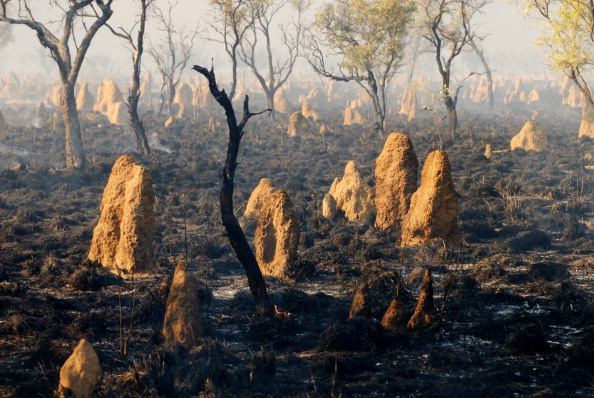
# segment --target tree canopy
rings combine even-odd
[[[594,66],[594,2],[587,0],[526,0],[526,10],[532,13],[545,22],[540,35],[537,39],[537,44],[547,50],[546,57],[549,64],[553,69],[561,71],[571,78],[578,86],[589,102],[593,103],[592,94],[583,74]]]

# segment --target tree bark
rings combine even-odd
[[[237,125],[235,113],[230,100],[224,90],[219,90],[213,68],[209,70],[195,64],[193,69],[207,78],[209,82],[209,87],[212,95],[225,111],[227,120],[229,137],[226,160],[222,173],[222,186],[220,194],[220,207],[222,223],[227,232],[229,240],[246,274],[250,290],[255,299],[258,313],[262,315],[272,315],[274,310],[268,295],[266,283],[264,279],[254,254],[251,249],[240,225],[234,213],[233,199],[234,187],[234,180],[240,143],[245,125],[250,118],[265,111],[254,114],[249,111],[249,98],[247,94],[244,103],[244,111],[242,121]]]
[[[489,107],[492,111],[494,107],[493,90],[493,82],[492,73],[490,68],[486,60],[482,51],[478,47],[474,41],[475,40],[471,37],[468,43],[469,43],[475,53],[478,57],[484,69],[487,78],[488,92],[488,100]]]
[[[83,147],[81,135],[81,129],[78,114],[76,107],[76,97],[74,91],[74,84],[67,83],[63,83],[63,93],[61,97],[61,105],[65,128],[65,136],[66,168],[70,170],[81,170],[86,168],[87,164],[86,158]]]
[[[450,95],[445,100],[445,104],[448,114],[448,135],[453,144],[455,138],[457,127],[457,115],[456,104],[454,100]]]

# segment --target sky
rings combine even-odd
[[[483,45],[486,57],[495,74],[518,75],[543,74],[550,70],[545,64],[542,52],[534,47],[534,39],[538,34],[538,27],[513,4],[503,0],[495,0],[485,8],[485,14],[479,18],[477,23],[485,37]],[[54,61],[49,58],[47,50],[43,49],[30,29],[16,26],[13,30],[14,41],[0,51],[0,74],[11,71],[35,74],[55,71]],[[81,76],[85,79],[85,73],[109,75],[113,73],[129,74],[131,59],[130,54],[121,40],[116,38],[106,29],[102,29],[97,35],[86,57]],[[180,0],[173,17],[177,25],[204,30],[207,25],[205,21],[209,7],[208,0]],[[226,62],[226,56],[220,45],[206,40],[197,40],[189,65],[196,63],[209,64],[212,56],[216,64]],[[110,21],[112,27],[131,26],[137,13],[131,0],[114,0],[114,13]],[[464,60],[457,61],[456,67],[467,72],[482,69],[476,58],[467,54]],[[435,72],[435,63],[431,55],[426,55],[419,60],[419,74]],[[33,11],[41,16],[51,15],[46,1],[34,0],[38,8]],[[159,34],[150,20],[148,28],[149,41],[157,42]],[[150,57],[145,56],[147,63],[145,67],[152,68]],[[308,68],[303,61],[301,68]],[[192,72],[188,70],[187,75],[191,76]],[[102,75],[99,79],[110,77]]]

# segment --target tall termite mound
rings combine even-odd
[[[186,264],[181,260],[176,267],[167,300],[166,310],[162,332],[165,342],[170,345],[178,343],[189,348],[196,346],[202,336],[203,332],[197,284],[196,280],[192,274],[188,272]]]
[[[190,111],[192,107],[193,93],[192,88],[186,83],[181,83],[178,87],[176,91],[173,103],[180,105],[177,116],[179,118],[183,118],[188,116]]]
[[[307,120],[301,112],[297,110],[297,112],[292,113],[289,119],[289,124],[287,134],[292,137],[297,137],[295,136],[304,137],[309,134],[309,124]]]
[[[407,328],[413,331],[433,330],[437,325],[437,312],[434,304],[433,289],[433,285],[431,273],[429,269],[426,269],[424,275],[420,295],[414,313],[407,324]]]
[[[306,102],[304,102],[302,106],[301,114],[307,119],[311,119],[315,121],[321,120],[319,115],[313,108],[310,103]]]
[[[286,94],[285,89],[281,87],[276,92],[273,99],[275,111],[279,112],[280,113],[289,113],[290,109],[291,109],[291,105],[288,100]]]
[[[329,194],[336,200],[336,209],[344,211],[345,217],[350,221],[354,221],[366,219],[373,210],[373,193],[371,189],[365,182],[353,161],[349,161],[346,165],[343,177],[335,179],[330,189]]]
[[[80,89],[77,95],[76,100],[76,107],[78,111],[85,112],[92,112],[95,102],[95,100],[89,90],[88,84],[89,83],[85,82]]]
[[[137,164],[130,156],[122,155],[115,163],[104,191],[100,209],[100,219],[98,224],[95,228],[88,258],[107,267],[112,267],[129,272],[136,272],[150,269],[154,261],[153,238],[156,226],[153,210],[155,201],[152,180],[146,168]]]
[[[298,273],[298,246],[300,238],[300,231],[297,219],[294,213],[290,199],[286,192],[279,190],[271,196],[262,209],[255,235],[256,257],[263,275],[267,275],[279,277],[292,277]]]
[[[579,131],[578,137],[585,137],[594,138],[594,107],[588,101],[584,101],[584,104],[582,108],[582,116]]]
[[[400,226],[408,211],[411,198],[417,188],[417,178],[418,160],[410,139],[406,134],[393,133],[388,136],[383,149],[376,161],[375,177],[376,181],[375,194],[375,204],[377,213],[375,224],[379,229],[386,229]]]
[[[255,218],[259,217],[263,207],[267,203],[268,203],[273,194],[278,190],[273,187],[270,179],[266,178],[262,178],[257,186],[252,193],[247,203],[246,208],[244,213],[244,217],[249,218]]]
[[[0,130],[3,130],[7,128],[7,125],[3,114],[0,110]]]
[[[510,142],[510,146],[512,150],[520,148],[525,150],[540,151],[547,147],[547,138],[545,133],[541,126],[532,121],[527,121],[519,133],[515,136],[514,136]]]
[[[458,247],[460,240],[460,232],[458,226],[458,206],[456,194],[451,174],[451,168],[447,154],[443,151],[437,150],[429,154],[422,169],[421,184],[411,199],[410,208],[402,224],[401,246],[424,244],[434,238],[442,238],[450,248]]]
[[[58,390],[58,397],[91,398],[94,396],[94,390],[101,378],[102,373],[100,363],[97,355],[90,343],[86,340],[82,339],[73,351],[73,352],[60,369],[60,378]]]
[[[110,123],[118,125],[125,122],[126,107],[123,101],[123,95],[113,80],[103,80],[98,88],[96,102],[93,109],[103,114],[108,118]]]

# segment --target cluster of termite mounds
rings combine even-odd
[[[347,163],[343,176],[335,179],[324,199],[322,213],[330,221],[342,216],[348,221],[372,221],[371,216],[375,214],[376,228],[400,232],[399,246],[423,244],[434,238],[442,239],[450,247],[457,247],[460,238],[457,221],[457,202],[448,159],[444,151],[435,151],[429,154],[422,170],[421,185],[417,187],[418,161],[409,137],[399,133],[393,133],[388,136],[375,168],[375,190],[368,185],[353,160]],[[156,227],[154,212],[155,199],[152,179],[147,169],[128,156],[124,154],[115,162],[104,190],[100,208],[100,217],[93,234],[88,259],[122,275],[149,272],[155,263],[153,237]],[[269,179],[263,178],[252,193],[246,206],[244,217],[258,220],[254,236],[255,255],[263,275],[291,280],[302,271],[298,253],[300,237],[300,227],[290,198],[286,191],[275,188]],[[177,265],[170,284],[162,330],[162,334],[166,347],[180,345],[191,348],[199,345],[203,337],[203,330],[197,281],[181,260]],[[386,330],[394,332],[434,330],[437,324],[437,312],[434,306],[431,273],[425,270],[420,296],[414,312],[407,311],[403,302],[404,289],[394,285],[394,294],[388,306],[381,309],[382,324]],[[61,370],[59,392],[63,396],[90,397],[101,377],[101,369],[98,358],[91,345],[83,338]],[[369,296],[370,285],[364,281],[358,284],[349,315],[350,318],[369,317],[380,310]]]

